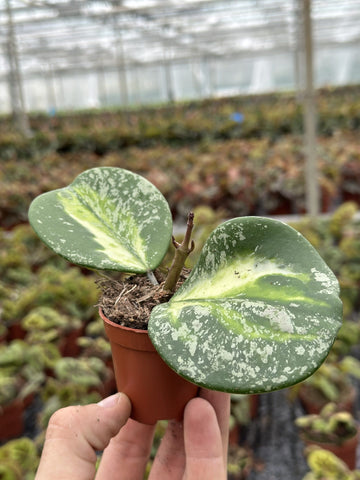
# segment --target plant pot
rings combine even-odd
[[[260,398],[259,394],[251,394],[250,396],[249,394],[250,408],[250,418],[253,419],[258,415],[259,406],[259,402]]]
[[[80,348],[77,342],[78,339],[82,334],[83,336],[84,328],[83,326],[82,327],[70,331],[60,342],[59,348],[62,356],[67,357],[72,357],[76,358],[80,352]]]
[[[299,396],[300,402],[304,409],[308,414],[319,414],[322,408],[330,401],[324,397],[320,394],[318,390],[309,385],[303,384],[299,390]],[[343,390],[340,398],[334,402],[338,406],[338,410],[342,410],[350,412],[353,412],[354,405],[356,397],[356,390],[353,386],[349,386],[349,387]]]
[[[189,400],[197,395],[198,387],[182,378],[165,363],[158,354],[150,340],[146,330],[139,330],[123,327],[108,320],[100,309],[99,313],[104,323],[105,331],[111,345],[116,382],[118,390],[127,394],[132,404],[131,418],[144,424],[153,424],[160,420],[167,420],[174,419],[181,420],[185,406]]]
[[[24,419],[24,410],[25,406],[22,400],[16,400],[11,403],[4,406],[0,406],[0,441],[7,440],[17,437],[21,436],[23,434],[25,426]]]
[[[7,341],[10,342],[13,340],[20,339],[24,339],[26,335],[26,331],[19,322],[15,322],[8,327]]]
[[[229,431],[229,445],[238,445],[240,440],[241,428],[240,424],[236,423],[235,424]]]
[[[357,447],[359,442],[360,431],[358,430],[357,434],[353,437],[347,440],[343,443],[338,445],[333,443],[322,442],[318,442],[309,440],[304,440],[307,446],[313,445],[317,446],[323,449],[330,451],[347,464],[350,470],[354,470],[356,467]]]

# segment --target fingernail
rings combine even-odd
[[[98,402],[98,405],[105,408],[110,408],[115,406],[119,401],[121,394],[122,393],[116,393]]]

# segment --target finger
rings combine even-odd
[[[185,467],[185,454],[183,438],[183,424],[180,422],[170,422],[157,452],[152,468],[149,480],[155,480],[161,478],[171,478],[171,480],[182,479]],[[224,393],[201,389],[200,396],[211,403],[216,413],[221,433],[223,448],[223,454],[224,462],[227,458],[229,424],[230,406],[230,395]]]
[[[96,480],[122,479],[129,480],[138,480],[143,479],[146,466],[150,456],[154,433],[155,429],[155,425],[145,425],[130,419],[121,430],[111,441],[109,445],[103,454],[96,478]]]
[[[185,454],[183,434],[183,423],[176,421],[170,421],[166,430],[164,436],[158,449],[150,472],[149,480],[168,479],[175,480],[179,480],[183,478],[185,467]]]
[[[97,404],[69,407],[58,410],[51,418],[47,429],[45,442],[40,464],[35,480],[61,480],[72,478],[79,480],[93,480],[95,473],[96,455],[95,451],[103,450],[109,444],[110,440],[126,422],[130,414],[131,406],[129,399],[123,394],[116,394]]]
[[[230,394],[222,392],[215,391],[204,389],[200,389],[200,396],[208,401],[213,407],[215,411],[220,429],[221,433],[223,448],[225,465],[227,462],[228,451],[229,431],[230,403]]]
[[[215,410],[209,402],[202,398],[195,398],[188,403],[185,410],[184,419],[184,436],[186,459],[186,464],[184,480],[198,480],[202,479],[211,480],[226,480],[226,466],[224,461],[222,437]]]

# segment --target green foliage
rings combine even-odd
[[[72,380],[64,382],[54,378],[49,377],[41,391],[41,398],[43,402],[43,406],[39,416],[38,423],[40,428],[44,431],[46,428],[52,414],[59,409],[65,407],[72,405],[86,405],[86,404],[99,402],[101,398],[100,394],[94,391],[90,391],[87,385],[79,384]],[[40,443],[42,443],[43,439],[41,436]]]
[[[5,404],[15,399],[24,399],[30,394],[35,392],[42,384],[44,380],[44,365],[40,363],[34,347],[21,340],[14,340],[9,345],[5,344],[0,345],[0,380],[1,384],[0,395],[0,404]]]
[[[360,471],[358,470],[350,471],[346,464],[334,454],[330,451],[314,447],[309,449],[307,458],[308,464],[311,470],[302,480],[360,480]]]
[[[5,369],[1,368],[0,371],[0,405],[4,406],[9,404],[16,400],[22,401],[32,394],[37,391],[44,381],[44,375],[39,372],[34,372],[26,368],[21,372],[11,373]]]
[[[108,372],[106,367],[102,360],[96,357],[82,357],[78,358],[66,357],[61,358],[55,363],[54,368],[55,375],[58,380],[65,383],[72,382],[87,387],[96,387],[102,384],[102,382],[106,379]]]
[[[16,398],[19,390],[18,383],[17,379],[9,376],[3,376],[3,371],[2,373],[0,369],[0,405],[2,406],[6,405]]]
[[[93,337],[95,338],[100,336],[104,336],[105,334],[104,324],[102,320],[98,315],[96,318],[89,322],[86,326],[85,330],[85,334],[89,337]]]
[[[326,356],[341,322],[342,307],[338,297],[338,284],[335,277],[311,245],[293,229],[281,222],[258,217],[242,217],[220,224],[209,236],[189,277],[168,303],[161,304],[153,309],[149,321],[149,336],[162,357],[176,372],[195,383],[212,389],[241,393],[252,393],[282,388],[298,382],[312,374]],[[92,268],[114,270],[126,273],[147,273],[151,279],[151,270],[159,266],[170,245],[172,224],[169,207],[158,189],[140,176],[120,168],[104,167],[87,170],[80,175],[67,187],[40,195],[30,204],[29,215],[31,224],[41,239],[56,252],[74,263]],[[187,254],[191,250],[188,226],[186,244],[177,246],[176,253],[185,249]],[[303,354],[311,350],[312,362]],[[167,279],[164,288],[172,291]]]
[[[143,178],[124,169],[109,167],[86,170],[74,180],[68,187],[43,194],[34,200],[29,209],[29,221],[40,238],[54,251],[75,264],[97,269],[144,273],[159,266],[167,250],[171,238],[172,224],[170,210],[166,201],[157,188]],[[61,214],[62,221],[58,222]]]
[[[29,331],[34,330],[48,330],[54,328],[64,328],[68,324],[68,320],[65,316],[60,314],[54,309],[47,306],[41,306],[35,308],[28,313],[23,319],[21,323],[25,330]]]
[[[336,275],[339,281],[340,287],[340,296],[343,302],[345,318],[349,318],[352,314],[360,308],[359,286],[360,278],[360,222],[354,219],[354,215],[356,211],[356,205],[350,201],[342,205],[331,215],[329,219],[318,219],[314,221],[310,219],[305,219],[292,225],[309,240],[318,251],[322,257]]]
[[[43,344],[48,345],[51,343],[56,344],[55,350],[57,350],[60,345],[61,341],[67,337],[71,331],[76,330],[81,327],[82,324],[80,319],[61,314],[51,307],[45,306],[40,306],[33,309],[22,319],[21,324],[26,332],[25,338],[27,342],[33,345]],[[49,345],[47,349],[51,348]]]
[[[45,305],[53,308],[62,313],[84,320],[90,319],[93,315],[93,305],[97,302],[98,296],[98,291],[97,287],[94,283],[94,278],[84,276],[79,268],[68,268],[65,272],[61,273],[55,266],[46,266],[39,270],[37,291],[32,287],[29,291],[29,296],[35,299],[35,306]]]
[[[244,215],[280,213],[285,199],[287,211],[302,212],[304,205],[304,189],[301,126],[301,111],[287,94],[274,97],[225,99],[147,111],[64,115],[50,124],[46,115],[30,118],[35,135],[32,139],[24,139],[1,124],[0,147],[2,168],[0,174],[0,223],[7,227],[27,220],[26,212],[31,201],[40,193],[64,187],[83,170],[104,165],[127,168],[142,175],[155,184],[168,200],[174,217],[181,218],[195,205],[204,205],[196,214],[197,224],[194,230],[197,250],[189,259],[188,266],[194,266],[206,239],[222,218]],[[78,319],[86,322],[97,316],[92,306],[96,304],[98,293],[92,276],[86,277],[75,267],[68,273],[68,263],[43,245],[28,225],[20,225],[10,232],[0,229],[0,320],[9,325],[22,319],[38,307],[53,307],[75,324]],[[358,186],[358,135],[350,132],[359,128],[358,90],[354,89],[321,93],[318,100],[320,132],[331,136],[318,138],[320,179],[323,198],[329,197],[331,203],[348,193],[355,193]],[[352,208],[347,206],[334,217],[331,229],[328,221],[303,222],[300,230],[316,248],[339,278],[346,319],[338,334],[332,354],[345,355],[359,342],[358,318],[354,313],[359,307],[360,224],[351,217]],[[47,343],[58,337],[58,331],[50,329],[43,337],[32,331],[32,342],[42,341],[28,358],[27,376],[35,369],[52,368],[59,357],[57,346]],[[84,355],[104,358],[108,345],[103,336],[102,322],[91,322],[87,336],[80,341]],[[92,401],[85,397],[86,388],[69,383],[63,389],[60,402],[54,389],[52,410],[64,405]],[[235,108],[245,114],[245,122],[240,128],[228,119]],[[337,399],[337,389],[330,386],[330,377],[325,375],[319,383]],[[12,363],[1,369],[1,373],[14,372]],[[16,468],[9,478],[24,478]]]
[[[7,465],[7,468],[12,469],[16,472],[20,472],[20,477],[14,477],[23,480],[30,480],[34,479],[36,470],[39,462],[39,455],[35,443],[30,439],[26,437],[19,438],[9,441],[4,445],[0,447],[0,465]],[[0,478],[5,479],[9,478],[5,475],[3,477],[0,469]]]
[[[310,377],[306,379],[303,385],[306,387],[308,392],[314,392],[311,394],[316,396],[317,402],[321,405],[329,402],[342,403],[348,394],[349,395],[352,389],[352,384],[351,377],[360,378],[360,362],[355,358],[350,356],[346,356],[338,360],[331,355],[328,360]]]
[[[79,338],[78,337],[77,344],[80,346],[81,356],[88,357],[96,357],[101,359],[106,362],[111,361],[111,348],[110,344],[108,340],[105,336],[104,324],[101,318],[99,316],[87,324],[85,330],[85,334]]]
[[[95,357],[100,358],[104,360],[111,360],[111,348],[110,344],[108,340],[101,336],[95,337],[90,337],[84,336],[79,338],[77,342],[81,350],[83,356],[88,357]]]
[[[238,479],[246,479],[251,471],[255,466],[255,462],[253,452],[249,449],[243,446],[235,445],[229,445],[228,460],[227,470],[230,480],[231,478]]]
[[[35,370],[40,371],[52,370],[56,362],[61,358],[61,354],[58,346],[51,342],[39,341],[39,342],[32,344],[28,362],[28,365]]]
[[[358,208],[356,203],[352,202],[347,202],[340,206],[335,212],[332,216],[329,223],[329,228],[330,232],[335,238],[339,238],[343,236],[345,228],[350,225],[353,218],[356,213]]]
[[[39,239],[31,227],[28,224],[16,226],[10,233],[0,228],[0,272],[2,280],[9,284],[22,285],[27,285],[33,281],[34,277],[32,273],[45,264],[51,264],[64,268],[65,262],[47,248]]]
[[[7,462],[3,461],[5,462],[0,463],[0,478],[3,480],[23,480],[23,478],[21,470],[15,465],[11,463]]]
[[[149,336],[160,354],[173,369],[191,381],[211,389],[228,391],[236,393],[254,393],[273,390],[294,384],[311,375],[327,355],[341,322],[342,307],[337,296],[338,289],[336,279],[309,243],[293,229],[278,221],[257,217],[242,217],[222,223],[211,234],[205,244],[198,261],[188,278],[168,302],[156,306],[152,311],[149,323]],[[305,352],[311,352],[312,364]],[[318,344],[319,336],[325,343]]]
[[[242,215],[262,215],[281,211],[285,205],[289,211],[301,213],[304,209],[304,157],[302,149],[302,111],[294,95],[282,94],[221,99],[195,103],[183,103],[161,108],[131,111],[69,113],[59,116],[50,122],[48,116],[37,116],[30,119],[35,136],[25,140],[11,130],[5,119],[1,122],[0,151],[2,170],[0,177],[0,223],[5,226],[12,226],[27,220],[27,212],[30,202],[41,193],[63,187],[83,170],[100,166],[117,166],[140,173],[154,183],[166,197],[176,217],[182,217],[190,205],[206,204],[213,208],[226,211],[226,218]],[[318,92],[319,158],[320,183],[322,192],[322,207],[326,212],[341,198],[357,192],[359,170],[357,132],[359,128],[358,86],[347,89],[335,89]],[[244,122],[240,125],[230,119],[235,110],[244,114]]]
[[[11,369],[11,368],[15,371],[26,363],[28,353],[29,349],[26,343],[21,340],[15,340],[9,345],[0,345],[0,368],[4,368]]]
[[[357,316],[352,319],[345,319],[338,333],[331,352],[337,356],[344,356],[349,354],[352,348],[360,343],[360,319],[358,313]]]
[[[249,425],[251,418],[251,396],[247,395],[243,395],[233,394],[231,397],[231,422],[234,424]]]
[[[33,310],[39,307],[46,307],[54,309],[61,315],[69,316],[68,329],[75,328],[79,325],[79,320],[84,321],[90,320],[96,314],[93,306],[97,301],[99,292],[92,276],[84,276],[78,268],[69,268],[65,271],[59,270],[55,265],[48,265],[39,269],[36,275],[33,273],[33,280],[30,284],[14,289],[4,286],[1,317],[6,324],[11,324],[15,321],[21,320]]]
[[[329,403],[324,406],[319,414],[312,414],[299,417],[295,420],[295,424],[298,428],[302,439],[308,441],[341,445],[349,439],[355,436],[358,431],[358,424],[350,412],[338,411],[336,403]]]

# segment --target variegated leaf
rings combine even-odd
[[[167,202],[158,189],[144,178],[127,170],[113,167],[100,167],[85,171],[76,178],[74,182],[67,187],[40,195],[32,203],[29,210],[29,221],[40,238],[53,250],[73,263],[91,268],[143,273],[156,268],[164,257],[171,239],[172,229],[171,215]]]
[[[163,359],[178,373],[193,382],[211,389],[240,393],[266,392],[292,385],[311,375],[323,361],[329,352],[341,323],[342,311],[338,283],[334,275],[308,241],[292,228],[279,221],[256,217],[244,217],[231,220],[220,225],[211,235],[205,245],[197,264],[187,280],[168,303],[160,305],[153,309],[149,325],[149,335]]]

